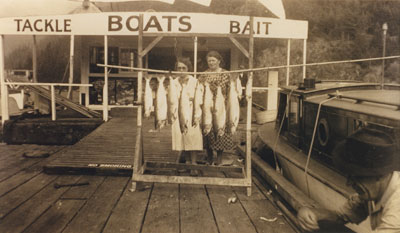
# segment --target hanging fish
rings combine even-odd
[[[249,101],[252,99],[252,82],[250,81],[250,77],[247,81],[246,86],[246,91],[245,89],[246,95],[246,100]]]
[[[213,99],[213,95],[208,82],[205,82],[204,85],[204,96],[202,112],[202,119],[203,135],[209,135],[207,134],[211,131],[212,125],[212,111],[214,104]]]
[[[151,78],[150,76],[146,76],[145,79],[145,83],[144,100],[144,115],[146,118],[150,117],[151,112],[153,107],[153,99],[152,90],[150,86],[150,82]]]
[[[202,83],[198,82],[196,88],[194,98],[194,104],[193,123],[193,127],[196,127],[200,125],[202,114],[202,110],[204,91],[204,86]]]
[[[228,116],[227,114],[228,120],[228,126],[231,133],[233,135],[236,131],[239,121],[240,112],[239,97],[237,90],[237,82],[238,78],[237,77],[236,81],[231,79],[230,84],[228,96],[228,104],[227,108]]]
[[[178,112],[179,104],[180,90],[181,88],[178,80],[173,78],[171,75],[169,78],[168,97],[168,116],[169,114],[168,119],[171,124],[178,118]]]
[[[190,100],[190,94],[188,88],[188,86],[185,82],[182,86],[181,94],[179,104],[179,119],[180,127],[182,134],[186,134],[191,123],[192,119],[192,112]]]
[[[238,96],[239,99],[242,99],[243,95],[243,90],[240,78],[240,76],[236,78],[236,89]]]
[[[166,91],[164,85],[165,76],[160,76],[162,77],[157,77],[158,81],[158,87],[156,97],[156,125],[158,129],[162,129],[165,125],[167,120],[167,100]]]
[[[217,88],[217,92],[215,98],[213,114],[213,128],[216,136],[223,136],[225,132],[226,116],[226,112],[225,99],[222,93],[222,89],[220,85]]]

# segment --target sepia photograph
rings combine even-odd
[[[400,0],[0,0],[0,233],[243,233],[358,232],[400,232]]]

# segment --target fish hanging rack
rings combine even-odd
[[[171,71],[163,71],[143,68],[143,58],[162,38],[162,36],[157,37],[145,48],[143,48],[143,18],[142,14],[139,18],[138,53],[138,62],[135,70],[138,71],[138,97],[137,132],[135,144],[135,149],[133,161],[132,186],[131,191],[137,190],[137,182],[144,182],[174,183],[183,184],[216,185],[245,187],[249,197],[251,194],[252,179],[251,166],[251,122],[252,100],[251,91],[246,93],[247,103],[246,141],[246,155],[244,159],[244,166],[222,166],[194,165],[148,161],[144,161],[143,142],[143,130],[142,123],[143,107],[141,103],[143,102],[143,78],[145,72],[153,72],[167,75],[179,74],[179,72]],[[238,178],[225,177],[217,176],[213,177],[174,175],[151,174],[145,173],[146,169],[160,170],[165,169],[194,169],[202,171],[217,172],[239,172],[242,176]],[[249,69],[253,69],[254,39],[253,34],[250,32],[248,36],[249,42],[248,52],[234,37],[228,37],[245,55],[249,61]],[[252,90],[253,72],[249,72],[246,90]],[[194,38],[194,64],[197,64],[197,35]],[[254,19],[250,16],[250,31],[253,31],[253,25]],[[109,68],[117,68],[117,66],[111,66],[106,64],[97,65]],[[194,73],[187,72],[189,74],[198,74],[195,66]]]

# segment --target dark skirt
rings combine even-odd
[[[225,132],[223,136],[219,136],[215,135],[214,131],[212,129],[211,132],[209,134],[204,137],[204,147],[207,148],[211,148],[211,149],[216,151],[219,150],[229,150],[234,149],[235,144],[234,146],[233,137],[231,133],[230,134],[228,127],[226,127],[225,130]]]

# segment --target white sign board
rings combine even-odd
[[[139,27],[139,15],[143,13],[143,33],[161,33],[166,34],[170,33],[189,34],[200,34],[241,35],[248,35],[250,31],[249,16],[244,16],[224,15],[197,13],[155,12],[110,12],[106,13],[98,13],[65,15],[0,18],[0,34],[5,35],[138,35]],[[254,37],[267,38],[281,38],[306,39],[308,32],[308,22],[306,21],[275,19],[276,18],[254,17]]]

